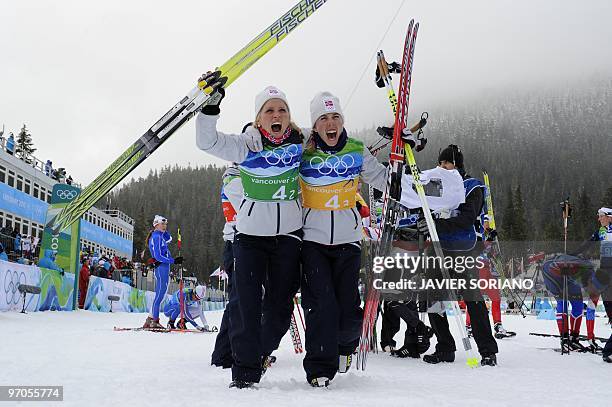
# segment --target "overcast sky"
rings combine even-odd
[[[220,65],[298,0],[147,1],[141,0],[90,0],[20,1],[0,0],[0,123],[16,135],[24,121],[32,133],[38,157],[64,167],[78,181],[87,184],[133,142],[192,87],[200,73]],[[415,54],[411,100],[414,112],[442,105],[467,103],[480,95],[545,85],[565,86],[573,80],[593,74],[612,74],[612,0],[525,0],[406,0],[382,45],[388,59],[399,59],[407,24],[412,17],[421,23]],[[271,83],[286,91],[294,118],[301,126],[309,126],[309,102],[316,91],[327,90],[341,97],[347,129],[359,129],[390,120],[387,98],[373,83],[373,53],[403,0],[331,0],[227,89],[219,129],[235,133],[254,116],[254,95]],[[135,177],[166,164],[203,164],[217,161],[196,149],[193,120],[181,129],[134,172]],[[358,81],[367,64],[364,80]]]

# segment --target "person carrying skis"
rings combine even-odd
[[[155,279],[155,295],[150,313],[143,325],[143,329],[165,329],[159,321],[160,306],[167,292],[169,280],[170,268],[170,264],[182,264],[183,260],[182,255],[174,258],[171,255],[167,245],[173,239],[167,229],[168,220],[160,215],[155,215],[152,225],[154,229],[149,232],[146,241],[151,256],[155,261],[154,277]]]
[[[465,201],[455,210],[451,213],[449,218],[435,218],[435,224],[445,256],[451,256],[456,259],[462,256],[477,255],[477,247],[476,224],[482,213],[484,205],[484,185],[481,181],[467,175],[465,170],[463,153],[459,147],[451,144],[440,152],[438,159],[439,166],[448,170],[457,170],[464,179]],[[471,317],[473,335],[481,357],[481,365],[495,366],[497,362],[496,355],[498,351],[497,344],[491,330],[487,309],[481,293],[476,289],[472,289],[468,287],[460,292],[464,298],[466,305]],[[429,320],[437,338],[436,350],[433,354],[426,355],[422,358],[426,363],[454,362],[456,347],[453,337],[450,332],[447,316],[436,313],[429,313]],[[453,278],[466,278],[474,271],[466,267],[466,271],[460,274],[455,272],[450,273]],[[418,225],[420,233],[426,233],[428,229],[425,219],[420,219]]]
[[[181,316],[181,305],[180,290],[177,290],[166,303],[164,307],[164,315],[169,318],[168,329],[186,329],[186,322],[190,323],[197,329],[203,332],[216,332],[216,327],[209,328],[201,302],[206,298],[206,286],[198,285],[195,289],[187,288],[183,288],[184,300],[184,311],[183,313],[184,321],[180,321],[175,325],[176,319]],[[204,326],[199,326],[195,321],[198,317]]]
[[[255,97],[255,120],[250,132],[240,135],[229,135],[217,131],[216,126],[220,111],[219,105],[225,94],[224,88],[220,88],[214,95],[215,103],[204,106],[196,118],[196,143],[199,149],[223,159],[238,163],[244,192],[244,196],[238,208],[236,227],[237,232],[233,243],[234,259],[233,287],[230,294],[229,313],[231,324],[229,334],[234,360],[230,387],[246,388],[259,383],[267,357],[261,338],[262,324],[262,284],[266,284],[266,309],[271,310],[263,316],[270,336],[279,342],[288,329],[293,308],[293,298],[299,287],[300,271],[299,257],[302,238],[302,208],[298,194],[299,190],[298,179],[303,139],[302,131],[292,122],[287,97],[277,87],[269,86]],[[205,87],[208,76],[204,75],[199,81],[199,86]]]
[[[314,96],[310,104],[310,111],[313,128],[303,153],[300,169],[300,182],[303,202],[304,240],[302,247],[302,305],[305,309],[306,331],[306,354],[303,364],[308,382],[315,387],[327,386],[337,373],[345,373],[350,368],[352,355],[358,345],[363,315],[361,310],[358,284],[361,255],[362,224],[360,214],[357,209],[357,188],[360,177],[376,189],[385,190],[388,169],[376,160],[361,141],[349,137],[344,126],[344,118],[339,99],[329,92],[320,92]],[[410,131],[405,131],[405,137],[411,137]]]

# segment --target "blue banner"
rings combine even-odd
[[[132,242],[126,239],[112,233],[100,227],[82,219],[81,220],[81,238],[95,242],[118,251],[127,255],[132,255]]]
[[[45,222],[47,210],[49,205],[47,203],[33,197],[23,192],[13,188],[3,183],[0,183],[0,209],[24,218],[30,219],[40,224],[44,224]]]

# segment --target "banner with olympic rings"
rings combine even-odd
[[[65,310],[71,310],[74,279],[74,274],[66,273],[62,276],[59,272],[43,268],[4,261],[0,261],[0,311],[21,311],[23,304],[23,296],[18,289],[20,284],[36,286],[41,288],[41,294],[26,294],[26,311]]]

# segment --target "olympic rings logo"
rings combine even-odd
[[[330,175],[334,170],[337,175],[342,175],[346,174],[351,167],[355,164],[355,160],[353,156],[349,155],[344,155],[340,158],[334,155],[331,155],[324,160],[323,158],[317,156],[310,158],[310,166],[314,169],[318,171],[322,175]]]
[[[286,147],[277,147],[272,150],[262,154],[262,156],[269,165],[275,166],[281,163],[285,165],[289,165],[293,162],[295,157],[299,156],[299,148],[297,144],[292,144]]]
[[[78,194],[76,191],[72,190],[58,190],[57,189],[56,194],[60,199],[64,199],[71,200],[75,198]]]
[[[17,305],[21,296],[18,289],[19,285],[26,283],[26,277],[24,272],[13,271],[7,270],[4,281],[4,288],[6,299],[6,305]]]

